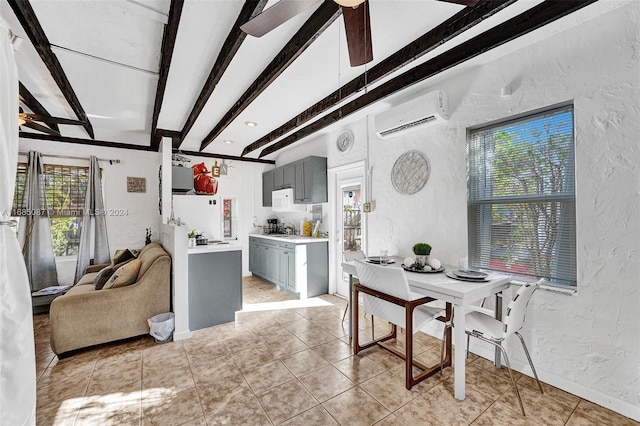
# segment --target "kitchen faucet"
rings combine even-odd
[[[294,225],[290,223],[289,225],[284,227],[285,233],[288,235],[295,235],[295,227]]]

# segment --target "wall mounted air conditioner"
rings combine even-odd
[[[383,139],[387,139],[413,131],[448,120],[448,102],[446,93],[439,91],[435,91],[394,107],[375,116],[374,121],[376,134]]]

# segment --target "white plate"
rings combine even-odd
[[[478,279],[466,278],[455,275],[453,272],[446,272],[448,273],[446,275],[450,278],[457,280],[469,282],[488,282],[489,280],[485,278]]]
[[[366,259],[367,262],[375,264],[380,264],[380,257],[378,256],[371,256]],[[387,262],[389,264],[391,264],[395,263],[395,260],[391,258],[389,258]]]
[[[460,269],[452,271],[455,275],[461,278],[472,279],[486,279],[488,276],[488,274],[483,272],[473,270],[465,269]]]

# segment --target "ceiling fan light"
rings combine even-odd
[[[21,126],[25,124],[26,124],[26,120],[22,117],[20,115],[19,120],[19,125]]]
[[[334,0],[335,2],[341,6],[346,7],[352,7],[354,8],[358,6],[363,3],[364,3],[365,0]]]

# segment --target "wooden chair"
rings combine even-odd
[[[373,346],[378,345],[405,360],[405,378],[406,388],[410,390],[414,385],[443,369],[443,367],[451,365],[451,306],[448,302],[444,311],[441,307],[428,306],[434,299],[411,291],[404,272],[401,268],[375,265],[356,260],[355,265],[360,283],[354,284],[352,300],[357,301],[359,293],[363,293],[364,311],[385,320],[392,324],[392,329],[389,334],[373,340],[365,345],[360,345],[358,337],[358,304],[354,302],[354,311],[353,344],[354,354]],[[435,319],[445,323],[443,338],[443,347],[446,353],[441,352],[440,365],[429,367],[413,359],[413,335],[429,322]],[[405,352],[403,353],[383,342],[397,337],[397,326],[406,329],[405,342]],[[414,377],[412,370],[414,365],[423,371]]]

